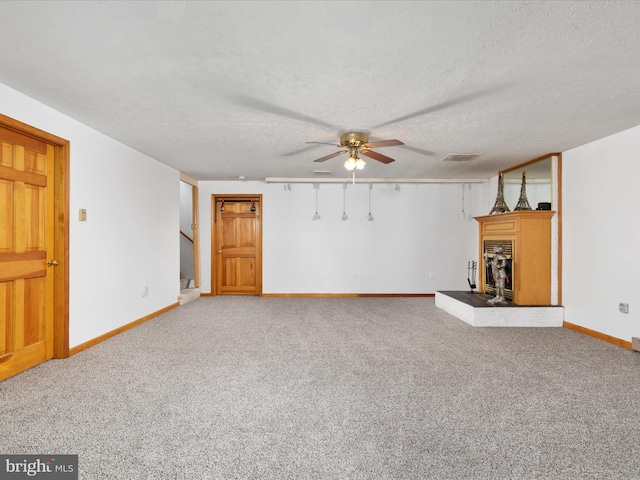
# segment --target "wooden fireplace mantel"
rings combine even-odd
[[[484,292],[486,269],[483,247],[485,240],[499,241],[500,240],[511,241],[513,246],[512,273],[513,302],[518,305],[550,305],[551,299],[551,219],[556,211],[545,210],[537,211],[519,211],[474,217],[479,223],[479,240],[480,276],[479,281],[480,291]]]

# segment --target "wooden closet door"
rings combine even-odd
[[[256,199],[253,203],[249,200],[236,201],[229,199],[224,201],[224,212],[220,211],[221,202],[214,203],[215,213],[215,277],[217,294],[254,295],[261,295],[261,251],[260,202]],[[252,204],[255,210],[251,211]]]
[[[54,147],[25,135],[0,127],[0,360],[0,381],[47,360],[53,358],[54,280],[53,269],[57,263],[47,255],[53,251],[54,214],[54,174],[53,169]]]

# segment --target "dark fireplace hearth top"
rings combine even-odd
[[[513,307],[517,308],[526,306],[529,307],[539,307],[552,306],[550,305],[536,305],[532,306],[526,305],[517,305],[510,301],[505,303],[492,305],[487,303],[488,300],[494,298],[494,296],[481,293],[477,294],[470,293],[467,291],[439,291],[437,292],[448,296],[473,307],[488,307],[486,308],[504,307],[508,308]]]

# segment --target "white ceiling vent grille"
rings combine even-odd
[[[314,170],[313,173],[314,176],[331,176],[333,173],[333,171],[329,170]]]
[[[459,153],[450,153],[440,160],[442,161],[451,162],[467,162],[475,159],[482,155],[482,153],[461,154]]]

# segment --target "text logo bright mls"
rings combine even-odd
[[[9,480],[20,479],[46,478],[48,480],[78,480],[78,455],[0,455],[0,478]]]

